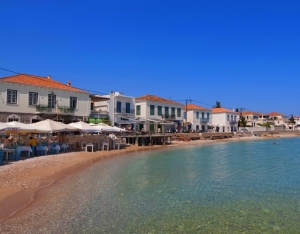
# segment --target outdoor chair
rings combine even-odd
[[[3,162],[3,152],[0,148],[0,166]]]
[[[102,149],[104,152],[106,146],[106,150],[109,151],[109,143],[107,142],[102,142]]]
[[[83,141],[81,143],[81,150],[85,150],[87,142]]]

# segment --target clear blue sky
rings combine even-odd
[[[70,80],[73,86],[103,93],[111,91],[121,91],[128,95],[137,97],[146,94],[152,94],[175,100],[192,99],[194,103],[207,107],[214,105],[216,101],[220,101],[222,106],[233,108],[241,107],[256,111],[266,112],[277,111],[289,115],[300,115],[299,100],[300,78],[300,1],[259,0],[213,1],[140,0],[104,1],[26,1],[2,0],[0,10],[0,67],[22,73],[45,76],[51,75],[55,79],[65,83]],[[0,78],[14,74],[0,70]]]

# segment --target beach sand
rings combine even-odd
[[[35,198],[40,190],[49,186],[59,179],[83,169],[91,165],[102,160],[106,160],[111,157],[120,156],[146,150],[159,150],[164,149],[167,147],[180,147],[192,145],[211,144],[215,144],[219,142],[250,140],[260,140],[268,138],[289,137],[295,136],[295,134],[289,135],[285,135],[278,136],[252,137],[233,138],[221,140],[198,140],[181,142],[183,141],[173,141],[171,145],[141,146],[130,145],[120,150],[103,151],[89,152],[72,152],[55,155],[51,155],[36,157],[9,163],[0,167],[0,222],[1,222],[17,214],[18,211],[26,208]]]

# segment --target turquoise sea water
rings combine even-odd
[[[237,142],[219,142],[211,145],[176,148],[171,147],[167,150],[151,152],[141,152],[137,154],[127,156],[121,155],[96,164],[84,171],[69,177],[47,190],[43,200],[37,201],[24,215],[8,220],[0,230],[5,232],[38,233],[300,233],[300,138],[284,138],[278,139]]]

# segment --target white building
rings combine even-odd
[[[64,84],[54,80],[49,77],[44,77],[22,74],[3,78],[0,79],[0,122],[4,122],[17,121],[25,123],[31,123],[39,121],[43,119],[51,119],[61,121],[67,123],[78,120],[86,120],[90,113],[90,100],[89,93],[71,86],[71,83]]]
[[[183,119],[183,111],[184,105],[180,103],[170,100],[153,95],[145,95],[135,99],[136,117],[140,122],[138,126],[137,130],[141,130],[143,127],[145,131],[157,132],[166,131],[166,132],[171,131],[175,131],[175,129],[179,129],[182,127]]]
[[[95,101],[93,105],[92,112],[93,115],[101,114],[105,114],[109,115],[110,121],[112,126],[124,127],[125,128],[132,127],[133,129],[136,122],[135,119],[135,98],[133,97],[124,95],[124,93],[120,92],[111,91],[109,95],[104,95],[99,97],[104,98],[107,100],[99,101]]]
[[[212,108],[212,126],[214,127],[214,131],[217,132],[234,132],[238,130],[238,121],[239,115],[238,113],[225,108]]]
[[[244,116],[247,122],[247,126],[248,125],[252,127],[258,127],[260,126],[256,124],[258,123],[262,123],[261,122],[263,123],[266,122],[264,117],[264,114],[262,113],[250,111],[247,111],[243,112],[238,112],[238,114]]]
[[[198,106],[194,104],[188,104],[185,109],[187,110],[186,120],[187,122],[187,130],[190,131],[190,130],[198,132],[200,131],[205,133],[212,124],[212,113],[211,109],[203,108],[205,107]]]

